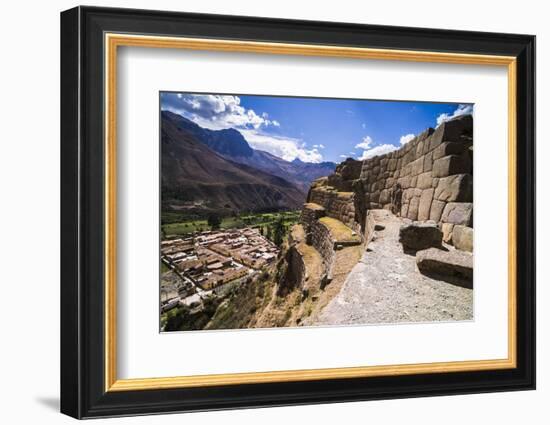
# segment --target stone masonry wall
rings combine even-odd
[[[339,219],[354,230],[359,229],[365,235],[367,211],[371,209],[387,209],[399,216],[416,221],[434,220],[448,233],[452,231],[453,225],[473,226],[473,123],[471,114],[440,124],[436,130],[429,128],[417,136],[398,150],[362,161],[354,160],[350,158],[337,166],[334,174],[314,182],[308,196],[308,201],[323,206],[328,216]]]
[[[328,217],[331,217],[339,220],[355,231],[358,224],[355,219],[355,213],[354,192],[340,192],[330,186],[325,186],[312,191],[310,197],[309,202],[315,203],[324,207]]]
[[[320,222],[315,220],[311,227],[311,244],[322,256],[325,273],[330,281],[331,278],[331,273],[335,255],[334,242],[332,239],[329,229]]]
[[[306,203],[302,211],[301,220],[306,236],[306,243],[314,247],[319,253],[323,261],[323,267],[326,275],[329,281],[335,254],[334,247],[335,243],[333,240],[329,229],[318,220],[320,218],[326,215],[326,210],[315,203]]]

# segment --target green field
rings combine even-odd
[[[301,211],[287,211],[284,212],[248,214],[244,214],[234,217],[223,217],[220,227],[222,229],[251,227],[262,228],[264,230],[281,218],[285,226],[290,226],[298,222]],[[163,213],[163,220],[162,229],[166,237],[190,234],[190,233],[211,230],[206,219],[202,220],[201,219],[175,222],[171,222],[175,217],[169,213]]]

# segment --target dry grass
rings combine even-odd
[[[340,241],[355,241],[360,242],[360,238],[358,235],[354,235],[352,229],[347,226],[339,220],[329,217],[322,217],[318,221],[328,228],[331,234],[332,239],[337,242]]]
[[[291,229],[291,240],[298,243],[305,240],[305,232],[303,226],[300,224],[295,224]]]
[[[326,209],[322,206],[318,204],[314,203],[306,203],[305,205],[304,203],[304,208],[307,209],[318,211],[320,211]]]

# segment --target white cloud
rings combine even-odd
[[[473,105],[466,105],[462,104],[458,106],[458,108],[451,114],[443,113],[438,116],[436,120],[437,126],[445,122],[453,119],[460,116],[465,115],[472,114],[473,112]]]
[[[397,146],[390,144],[381,144],[377,146],[373,146],[374,142],[372,138],[368,135],[363,138],[362,142],[356,145],[355,148],[362,149],[363,151],[362,155],[357,159],[362,160],[387,153],[397,149]],[[350,153],[355,155],[355,153],[351,152]]]
[[[352,151],[350,151],[349,154],[353,156],[357,155],[356,154],[356,152]]]
[[[362,142],[356,145],[355,148],[364,149],[366,149],[365,150],[370,148],[373,142],[372,138],[368,135],[363,138]]]
[[[400,143],[400,145],[404,145],[416,137],[415,136],[414,134],[407,134],[402,136],[401,136],[399,141]]]
[[[240,104],[241,100],[238,96],[224,95],[205,95],[164,93],[162,96],[162,108],[180,114],[192,120],[200,126],[214,130],[228,128],[251,128],[258,129],[262,127],[274,126],[279,127],[280,123],[275,120],[270,120],[268,114],[265,112],[259,115],[252,109],[247,109]]]
[[[241,129],[239,130],[251,146],[255,149],[266,151],[274,155],[287,161],[291,161],[297,158],[304,162],[318,163],[323,161],[323,157],[318,148],[308,149],[303,148],[305,145],[302,140],[293,138],[262,133],[254,129]]]
[[[360,160],[362,160],[370,158],[376,156],[385,154],[393,151],[397,149],[397,146],[390,144],[382,144],[369,149],[365,150],[359,159]]]
[[[345,159],[349,157],[348,155],[342,155],[344,154],[338,156],[340,156],[340,157]]]
[[[291,161],[297,158],[304,162],[322,162],[323,158],[319,150],[325,148],[322,144],[316,145],[311,149],[306,149],[306,144],[303,140],[289,137],[268,134],[263,130],[268,127],[281,127],[280,123],[276,120],[271,120],[266,112],[259,114],[251,109],[247,109],[241,105],[241,99],[237,96],[215,95],[201,95],[177,93],[163,93],[162,98],[162,108],[184,116],[202,127],[214,130],[234,128],[241,132],[247,141],[253,148],[265,151],[285,160]]]

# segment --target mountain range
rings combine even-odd
[[[239,131],[234,129],[212,130],[206,129],[180,115],[167,111],[161,111],[161,179],[163,211],[179,211],[201,215],[211,212],[217,212],[224,215],[244,211],[273,211],[299,208],[305,200],[307,190],[314,179],[333,173],[335,166],[333,162],[306,163],[297,159],[291,162],[284,160],[264,151],[253,149]]]

